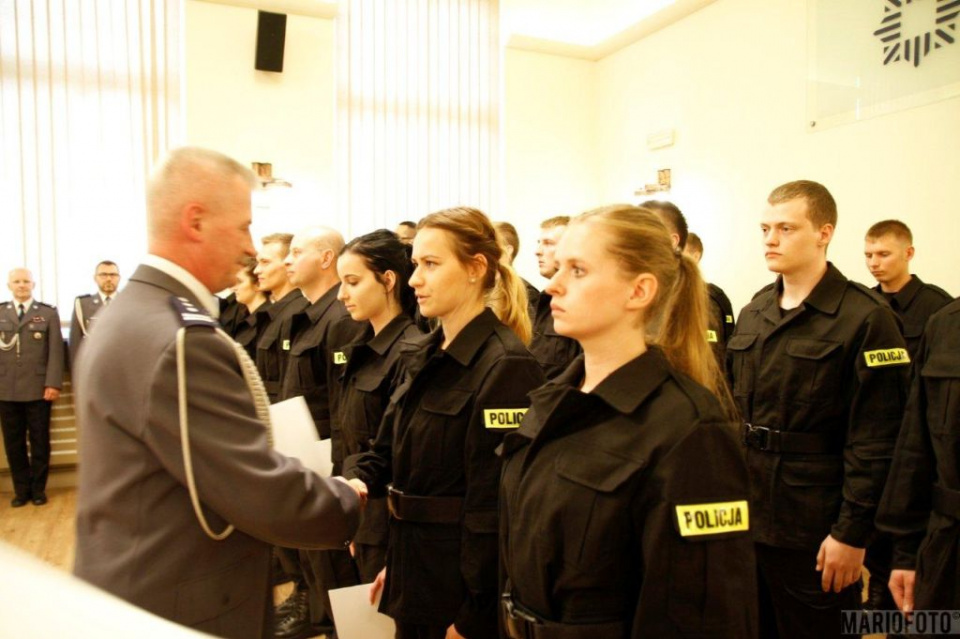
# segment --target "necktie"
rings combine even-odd
[[[22,319],[25,312],[25,309],[23,304],[19,304],[18,307],[18,319]]]
[[[109,305],[111,301],[111,299],[110,297],[106,297],[104,300],[104,304],[107,305]]]

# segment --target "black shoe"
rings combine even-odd
[[[17,508],[25,506],[29,499],[16,496],[18,497],[13,498],[10,503],[12,508]]]
[[[295,607],[301,607],[308,606],[307,597],[307,592],[306,587],[295,584],[294,588],[290,595],[279,604],[275,610],[275,618],[277,621],[277,625],[279,625],[279,621],[291,613]]]
[[[280,605],[286,607],[285,615],[279,608],[274,627],[274,638],[279,639],[303,639],[314,635],[309,634],[311,627],[309,608],[306,589],[299,589]]]
[[[47,504],[48,500],[45,494],[41,494],[32,499],[32,503],[36,506],[41,506]]]

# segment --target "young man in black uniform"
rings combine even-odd
[[[947,293],[938,287],[926,283],[910,273],[910,262],[914,255],[913,238],[909,226],[898,220],[885,220],[872,225],[866,234],[864,254],[867,268],[878,283],[874,290],[883,296],[900,318],[910,358],[915,358],[926,322],[932,314],[949,303],[953,299]],[[870,573],[869,596],[864,608],[871,610],[895,610],[895,604],[888,587],[892,547],[889,537],[881,536],[868,548],[865,564]]]
[[[897,220],[885,220],[875,224],[866,232],[864,253],[867,267],[878,283],[874,289],[886,299],[903,323],[903,332],[911,358],[916,354],[925,325],[930,316],[951,302],[953,298],[944,290],[934,285],[923,282],[918,276],[910,274],[910,264],[915,252],[912,233],[907,225]]]
[[[281,384],[280,401],[303,395],[321,439],[332,439],[333,473],[339,475],[342,462],[342,437],[332,417],[338,414],[339,379],[346,361],[344,349],[363,335],[366,326],[353,320],[337,297],[340,286],[336,269],[337,257],[344,244],[341,233],[326,227],[311,227],[298,233],[292,240],[289,253],[284,261],[290,283],[300,291],[310,305],[290,318],[290,340],[289,355]],[[330,634],[332,618],[328,590],[360,583],[357,569],[347,549],[322,551],[299,550],[299,561],[308,589],[308,610],[295,607],[277,620],[276,638],[291,639],[314,636],[323,632]]]
[[[960,383],[960,301],[955,301],[931,317],[923,335],[914,365],[915,372],[908,402],[890,473],[877,516],[877,527],[894,537],[895,542],[890,587],[897,604],[905,613],[914,610],[957,610],[960,606],[960,510],[960,412],[957,405]]]
[[[729,298],[721,288],[711,283],[706,283],[710,306],[710,316],[708,320],[708,339],[719,364],[723,368],[726,358],[726,343],[732,335],[735,329],[734,313]],[[699,264],[703,254],[703,245],[701,239],[695,233],[689,232],[686,245],[682,250]]]
[[[547,380],[551,379],[563,371],[581,352],[581,348],[575,340],[559,335],[554,329],[552,312],[550,306],[553,297],[542,291],[538,297],[534,313],[531,318],[533,334],[529,349],[543,370]],[[536,251],[540,275],[549,280],[558,271],[554,254],[557,244],[571,218],[567,216],[556,216],[541,222],[541,231]]]
[[[735,399],[744,421],[744,441],[751,480],[751,510],[759,574],[761,636],[822,638],[841,635],[841,611],[860,608],[860,575],[866,547],[875,535],[873,520],[899,428],[910,360],[893,312],[867,288],[846,279],[825,257],[837,221],[836,204],[827,189],[814,181],[796,181],[775,188],[760,221],[768,269],[779,274],[775,284],[764,289],[741,312],[735,333],[727,346]]]

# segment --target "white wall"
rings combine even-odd
[[[190,0],[185,4],[186,143],[218,149],[244,163],[257,161],[273,163],[273,175],[292,182],[291,189],[274,188],[255,194],[253,237],[277,231],[294,232],[310,224],[341,225],[336,209],[335,185],[334,102],[335,70],[334,21],[288,14],[283,73],[274,73],[254,70],[258,11],[252,9]]]
[[[493,217],[508,220],[517,227],[521,238],[521,253],[515,262],[516,269],[539,289],[546,283],[539,275],[534,254],[541,220],[558,215],[575,215],[597,204],[599,169],[595,163],[597,135],[596,86],[596,63],[546,54],[507,49],[504,56],[505,78],[503,115],[504,179],[504,210]]]
[[[792,179],[813,179],[828,186],[838,203],[840,222],[828,256],[849,278],[873,284],[862,260],[863,233],[874,222],[893,216],[902,219],[914,230],[917,252],[913,270],[927,281],[941,285],[954,295],[960,294],[960,258],[954,248],[960,239],[960,226],[952,221],[958,208],[955,185],[960,177],[960,98],[812,133],[806,130],[807,27],[806,3],[798,0],[722,0],[598,63],[598,159],[601,169],[601,194],[603,201],[638,201],[631,194],[642,183],[655,181],[655,169],[672,168],[674,187],[668,197],[681,207],[706,246],[703,267],[707,277],[726,289],[737,309],[748,302],[753,292],[772,279],[763,261],[757,222],[770,189]],[[646,151],[646,135],[664,128],[677,128],[677,143],[669,149]]]

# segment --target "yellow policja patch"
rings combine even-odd
[[[718,341],[717,335],[716,331],[711,330],[707,330],[707,341],[710,343],[717,343]]]
[[[502,408],[498,409],[483,409],[484,424],[487,429],[513,429],[519,427],[521,420],[528,409],[524,408]]]
[[[291,345],[290,340],[283,340],[282,345],[282,350],[286,351],[290,351]]]
[[[334,364],[338,364],[339,365],[347,363],[347,359],[344,353],[337,351],[339,352],[334,352],[333,356],[333,360]]]
[[[681,536],[686,537],[736,532],[749,530],[749,510],[747,500],[741,501],[676,506],[676,510],[679,529]]]
[[[892,349],[886,349],[867,351],[863,353],[868,367],[877,367],[895,365],[905,365],[910,363],[910,359],[907,350],[903,348],[896,348]]]

